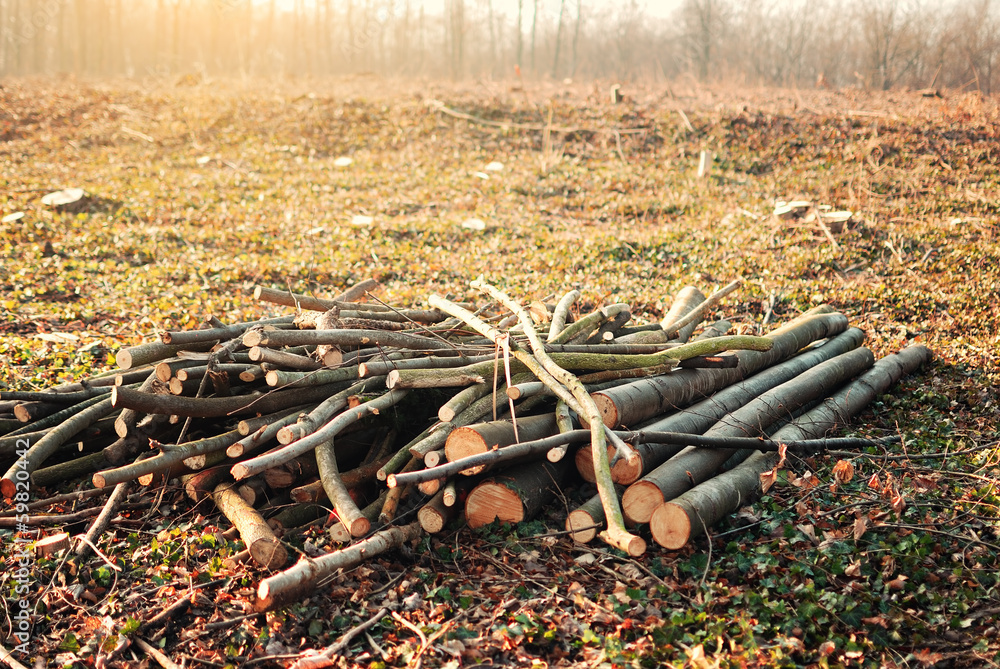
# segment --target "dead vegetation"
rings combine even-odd
[[[276,613],[253,613],[257,567],[225,562],[242,548],[208,504],[194,505],[172,484],[134,491],[97,545],[108,561],[34,559],[30,592],[49,617],[34,628],[36,653],[89,667],[125,634],[160,643],[175,661],[197,657],[223,666],[329,646],[362,621],[378,619],[342,653],[358,665],[478,661],[564,665],[684,663],[982,664],[994,655],[996,473],[992,450],[946,455],[996,444],[998,286],[996,102],[974,96],[889,94],[640,89],[611,107],[605,87],[509,92],[500,85],[464,90],[434,86],[410,96],[361,82],[316,91],[218,86],[164,90],[13,82],[2,90],[3,278],[2,382],[11,390],[40,389],[106,368],[118,347],[190,327],[210,314],[232,323],[264,316],[248,294],[251,285],[341,287],[375,275],[392,303],[416,305],[432,291],[475,302],[469,281],[483,272],[514,294],[543,301],[578,283],[586,309],[622,302],[647,321],[661,320],[678,288],[743,278],[745,288],[723,313],[752,335],[824,301],[847,314],[878,358],[917,342],[935,351],[934,365],[876,402],[857,425],[863,436],[900,435],[905,451],[854,458],[852,478],[825,456],[791,460],[789,475],[721,530],[677,552],[654,547],[640,560],[595,547],[580,554],[562,532],[565,512],[591,492],[562,490],[566,506],[532,524],[448,532],[337,575],[314,595]],[[773,216],[778,201],[806,201],[852,212],[851,223],[838,230]],[[66,530],[82,534],[100,501],[64,499],[36,512],[65,513]],[[46,192],[81,187],[101,206],[61,213],[39,202]],[[292,551],[317,554],[327,535],[311,530],[285,539]],[[427,99],[501,127],[440,113]],[[136,630],[171,605],[172,621]],[[696,178],[700,152],[712,155],[707,178]],[[31,499],[69,491],[38,487]],[[132,662],[133,648],[113,661]],[[17,562],[5,539],[7,565]]]

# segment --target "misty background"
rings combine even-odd
[[[666,2],[585,0],[131,0],[0,0],[0,75],[64,75],[143,78],[190,74],[206,77],[313,77],[361,74],[464,80],[484,78],[567,79],[669,80],[686,77],[708,82],[807,87],[854,85],[874,89],[943,87],[991,94],[996,88],[996,62],[1000,53],[1000,0],[970,0],[955,3],[911,0],[677,0]]]

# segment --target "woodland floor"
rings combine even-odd
[[[910,93],[739,91],[686,86],[624,87],[625,103],[610,105],[606,86],[421,85],[360,77],[342,82],[226,83],[3,81],[0,91],[0,208],[25,218],[0,224],[0,388],[39,388],[110,367],[113,351],[167,329],[193,328],[209,313],[231,322],[286,311],[253,304],[247,288],[260,283],[326,295],[370,275],[382,281],[385,302],[416,305],[432,292],[476,300],[467,283],[480,274],[526,300],[582,288],[588,305],[629,301],[645,319],[657,319],[684,284],[709,290],[741,277],[745,286],[716,312],[756,332],[770,303],[779,322],[823,301],[847,313],[878,357],[918,341],[934,350],[935,362],[882,397],[857,422],[858,435],[902,434],[907,454],[950,452],[998,443],[1000,370],[1000,115],[996,101],[954,92],[939,100]],[[275,613],[248,616],[259,569],[222,565],[240,546],[218,536],[227,523],[211,506],[193,507],[175,487],[149,490],[113,524],[100,549],[123,570],[114,572],[96,557],[80,566],[39,559],[34,563],[32,601],[43,600],[27,666],[99,666],[100,638],[128,631],[201,583],[190,611],[146,636],[184,667],[285,666],[281,656],[328,645],[383,605],[394,605],[403,621],[388,616],[346,651],[345,666],[787,666],[995,666],[1000,659],[998,574],[1000,503],[998,453],[989,449],[967,456],[892,461],[857,458],[855,480],[832,493],[831,459],[792,462],[796,474],[813,471],[818,487],[782,485],[689,549],[673,553],[654,545],[637,561],[599,545],[577,546],[560,535],[565,507],[520,527],[457,528],[344,574],[305,601]],[[809,224],[777,221],[773,202],[800,198],[856,212],[857,222],[831,239]],[[55,214],[39,203],[42,194],[77,186],[95,196],[85,211]],[[896,478],[907,504],[901,516],[867,486],[871,476]],[[552,132],[472,123],[439,113],[428,99],[485,119],[555,127]],[[5,616],[15,611],[11,532],[3,530]],[[135,645],[114,662],[119,666],[153,665]],[[712,152],[711,176],[695,177],[700,151]],[[317,529],[294,545],[325,545]],[[853,532],[859,514],[871,519],[862,537]],[[462,226],[471,218],[486,223],[483,231]],[[583,493],[569,489],[567,505]]]

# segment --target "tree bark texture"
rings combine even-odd
[[[701,434],[728,413],[737,409],[762,393],[790,380],[813,366],[854,349],[862,343],[865,334],[857,328],[851,328],[813,350],[805,351],[779,364],[769,367],[741,382],[736,383],[716,392],[711,396],[681,411],[642,425],[640,429],[648,431],[665,431]],[[617,462],[611,472],[616,483],[630,485],[680,451],[680,447],[670,444],[645,443],[635,447],[641,461],[640,466],[633,466],[624,461]],[[577,455],[579,468],[586,478],[587,463],[581,451]]]
[[[732,384],[762,369],[790,356],[811,342],[836,335],[848,329],[847,318],[841,314],[828,314],[818,313],[797,319],[775,330],[765,337],[775,344],[768,352],[739,351],[734,354],[741,360],[737,368],[718,370],[680,370],[668,375],[644,379],[595,394],[594,399],[603,416],[605,424],[612,428],[634,426],[647,419],[685,405],[697,398],[706,397],[718,389]]]
[[[465,506],[465,514],[468,525],[473,528],[481,527],[497,520],[510,523],[518,523],[533,517],[553,498],[566,470],[565,464],[538,461],[515,466],[478,484],[468,495]]]
[[[866,348],[859,348],[816,365],[792,379],[762,394],[724,417],[704,434],[708,436],[746,436],[759,435],[772,423],[791,417],[792,412],[809,402],[823,397],[850,379],[873,365],[872,352]],[[630,520],[639,523],[649,522],[653,512],[660,504],[675,498],[710,477],[734,452],[729,449],[699,449],[688,447],[628,488],[623,499],[625,513]]]
[[[736,467],[702,483],[676,498],[658,507],[651,516],[650,527],[654,539],[660,545],[673,550],[679,549],[730,513],[757,499],[761,493],[761,475],[775,466],[779,456],[773,452],[757,452]],[[867,372],[813,409],[800,416],[774,433],[770,440],[780,442],[820,438],[844,426],[880,394],[930,360],[932,353],[924,346],[912,346],[880,360]]]
[[[212,494],[213,500],[222,513],[232,522],[239,532],[240,536],[253,559],[265,569],[279,569],[285,565],[288,558],[287,551],[275,535],[262,516],[236,492],[232,483],[222,483],[217,486]]]
[[[266,611],[288,603],[314,588],[317,582],[339,569],[353,567],[365,560],[400,546],[404,543],[418,537],[421,531],[419,523],[415,522],[405,526],[390,528],[376,533],[364,540],[333,553],[316,558],[302,557],[293,567],[265,579],[258,586],[255,607],[257,611]]]

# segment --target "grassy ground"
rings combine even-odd
[[[272,313],[249,299],[248,287],[263,284],[325,294],[370,275],[382,281],[385,301],[418,304],[432,291],[477,300],[467,283],[480,274],[525,298],[543,298],[578,286],[589,304],[629,301],[645,319],[657,319],[684,284],[708,290],[740,277],[745,286],[717,312],[756,332],[769,305],[780,321],[823,301],[847,313],[878,357],[917,341],[934,349],[935,363],[882,398],[857,422],[862,434],[901,433],[908,453],[952,451],[996,443],[1000,351],[999,114],[996,101],[958,95],[932,100],[905,93],[750,91],[635,87],[622,105],[609,105],[605,87],[422,86],[362,78],[338,83],[172,86],[10,81],[0,91],[0,208],[26,216],[0,224],[0,388],[38,388],[108,366],[113,350],[167,328],[193,327],[210,313],[231,321]],[[349,652],[348,664],[455,666],[482,661],[530,666],[784,665],[991,666],[997,653],[997,462],[990,449],[968,456],[892,462],[857,460],[854,482],[830,492],[832,460],[795,462],[797,474],[713,537],[679,553],[653,547],[638,561],[545,534],[561,527],[561,510],[525,527],[457,530],[343,576],[322,594],[275,615],[248,618],[221,632],[205,624],[240,614],[259,573],[227,570],[217,560],[235,549],[216,541],[210,509],[191,509],[168,491],[156,522],[118,524],[105,552],[129,565],[120,576],[93,563],[45,593],[50,618],[37,625],[36,652],[94,665],[84,643],[98,630],[120,631],[174,599],[195,576],[233,579],[206,594],[162,641],[171,655],[247,667],[248,659],[328,644],[386,600],[402,602],[407,622],[439,637],[424,650],[414,630],[388,617]],[[775,200],[806,199],[855,212],[855,222],[830,238],[812,224],[773,218]],[[83,211],[57,214],[38,203],[46,191],[80,186],[93,196]],[[895,480],[908,505],[900,515],[867,484],[873,475]],[[557,128],[549,131],[468,122],[438,112],[431,99],[480,118]],[[94,602],[55,595],[81,582]],[[699,152],[711,152],[711,176],[696,178]],[[37,562],[39,585],[57,573],[56,564]],[[871,526],[855,538],[855,522],[863,514]],[[823,485],[802,485],[806,469]],[[481,219],[485,231],[462,226]]]

